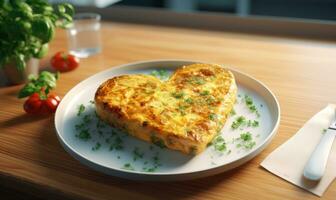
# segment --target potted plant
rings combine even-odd
[[[38,60],[46,55],[48,50],[48,43],[53,39],[56,27],[66,28],[71,25],[74,12],[73,6],[66,3],[60,4],[54,7],[45,0],[0,0],[0,84],[16,84],[23,83],[31,73],[36,74],[38,73]]]

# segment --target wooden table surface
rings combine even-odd
[[[105,175],[82,165],[65,152],[57,140],[52,115],[48,118],[32,117],[25,114],[22,108],[23,100],[16,99],[16,94],[21,86],[14,86],[0,89],[0,184],[24,191],[40,197],[51,198],[116,199],[253,199],[319,199],[319,198],[269,173],[258,165],[265,157],[294,134],[309,118],[329,103],[336,102],[336,43],[331,41],[317,41],[256,35],[165,27],[115,23],[105,23],[102,30],[103,44],[103,53],[82,60],[79,68],[74,71],[61,74],[56,93],[63,96],[74,86],[82,80],[100,71],[116,65],[141,60],[174,58],[183,59],[193,59],[225,64],[247,73],[264,82],[277,96],[281,105],[281,124],[277,135],[271,143],[262,153],[246,164],[229,172],[206,178],[191,181],[162,183],[129,181]],[[67,50],[66,33],[60,29],[51,45],[49,56],[59,50]],[[336,199],[336,183],[332,183],[322,199]],[[47,66],[49,57],[41,61],[42,67]]]

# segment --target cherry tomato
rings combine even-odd
[[[59,96],[52,94],[48,95],[46,99],[41,99],[40,95],[37,93],[35,93],[32,95],[25,101],[24,106],[24,110],[29,114],[45,114],[54,113],[56,110],[60,101],[61,100]]]
[[[42,104],[42,102],[40,98],[38,93],[36,93],[32,94],[25,102],[24,105],[24,109],[27,113],[32,114],[39,114]]]
[[[52,98],[55,99],[59,104],[61,100],[60,97],[54,94],[50,94],[49,93],[48,98]]]
[[[79,63],[79,58],[78,58],[71,54],[67,54],[64,52],[58,52],[52,57],[51,62],[51,66],[56,70],[61,72],[65,72],[70,71],[78,67]]]
[[[44,105],[47,107],[48,111],[52,112],[53,113],[55,112],[59,103],[59,100],[58,102],[57,97],[60,101],[60,98],[58,96],[54,97],[48,96],[48,98],[44,101]]]
[[[42,105],[41,106],[38,114],[42,115],[46,115],[52,113],[52,111],[51,111],[46,103],[46,100],[42,100]]]

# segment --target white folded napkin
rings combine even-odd
[[[316,195],[321,196],[336,177],[336,142],[334,142],[332,149],[330,153],[326,170],[324,175],[320,181],[309,181],[303,177],[303,172],[305,165],[310,157],[310,156],[323,135],[323,129],[328,128],[330,124],[335,118],[335,113],[336,105],[330,104],[310,119],[296,134],[270,154],[261,164],[261,166],[278,176]]]

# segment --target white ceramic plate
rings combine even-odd
[[[100,122],[95,115],[94,106],[90,101],[94,98],[95,91],[100,84],[109,78],[123,74],[149,73],[157,69],[172,71],[181,66],[193,63],[193,61],[173,60],[154,60],[127,64],[111,68],[92,76],[78,84],[66,94],[58,108],[55,117],[55,126],[59,140],[67,152],[82,163],[94,169],[110,175],[137,180],[152,180],[161,181],[193,179],[220,173],[236,167],[250,160],[264,149],[275,135],[280,121],[280,108],[277,99],[266,86],[252,77],[232,69],[238,85],[238,98],[235,108],[236,114],[229,118],[222,131],[222,135],[226,143],[226,150],[222,151],[215,150],[214,145],[210,146],[202,153],[196,156],[189,156],[167,149],[162,149],[117,131],[105,124]],[[259,127],[245,126],[232,131],[231,125],[234,120],[241,115],[253,121],[259,121]],[[243,132],[250,132],[256,145],[248,144],[253,148],[245,148],[242,140],[238,139]],[[260,117],[250,111],[245,104],[244,98],[245,94],[251,97],[260,114]],[[84,112],[78,116],[78,110],[80,103],[85,106]],[[85,129],[89,130],[79,137],[78,134]],[[86,139],[89,136],[85,133],[90,133],[90,139]],[[82,122],[87,114],[86,121]]]

